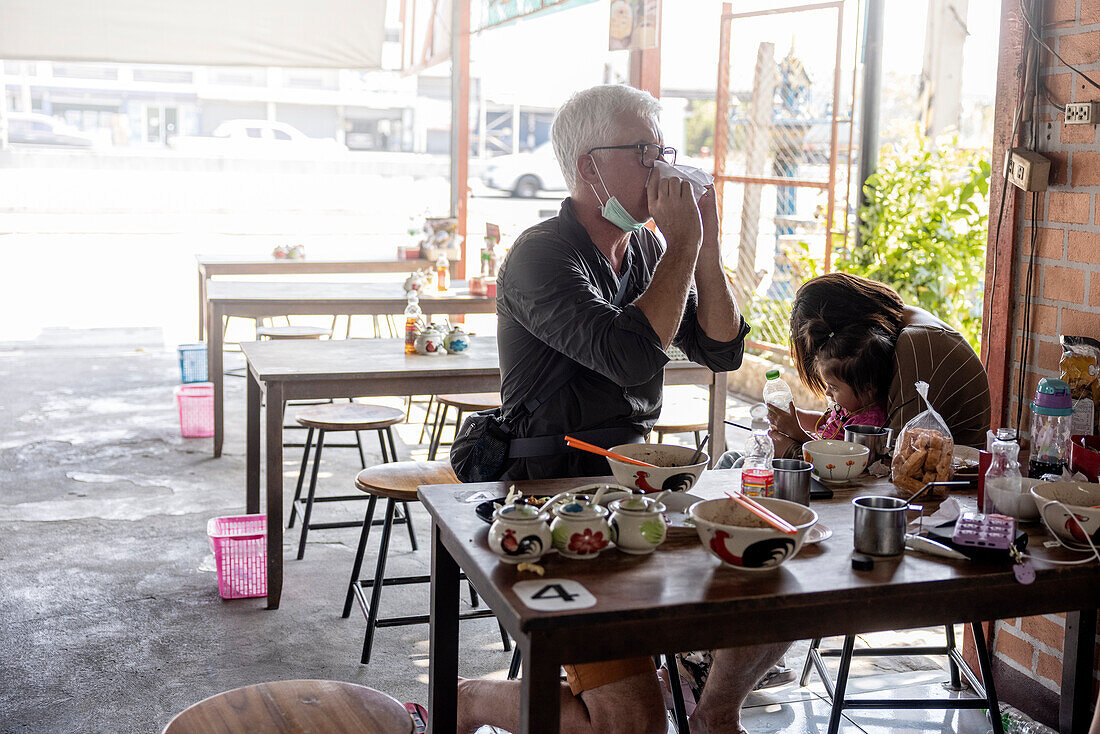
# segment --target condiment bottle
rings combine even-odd
[[[445,253],[440,253],[436,263],[436,274],[437,288],[440,293],[449,290],[449,262]]]
[[[423,314],[418,304],[419,299],[416,291],[414,290],[409,292],[407,297],[408,303],[404,313],[406,318],[405,333],[405,354],[416,354],[415,341],[421,330]]]

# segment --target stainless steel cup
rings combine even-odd
[[[869,447],[868,465],[885,455],[887,439],[889,432],[888,430],[877,426],[860,424],[853,424],[845,427],[844,440]]]
[[[772,463],[774,478],[774,497],[808,506],[810,501],[810,477],[813,466],[810,462],[794,459],[774,459]]]
[[[854,511],[854,547],[857,552],[871,555],[884,556],[898,555],[904,552],[905,531],[908,505],[906,501],[894,497],[874,496],[864,496],[853,499]]]

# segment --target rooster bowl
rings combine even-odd
[[[639,466],[608,457],[607,460],[618,483],[627,487],[636,488],[646,493],[668,490],[680,492],[689,490],[694,485],[709,462],[709,456],[702,452],[696,462],[690,462],[697,449],[669,444],[650,444],[640,443],[615,446],[609,450],[623,456],[656,465],[652,467]]]
[[[1096,546],[1100,546],[1100,484],[1066,481],[1040,482],[1030,490],[1044,524],[1063,542],[1077,549],[1089,550],[1089,540]]]
[[[818,520],[817,513],[805,506],[793,502],[770,498],[753,498],[759,503],[795,527],[797,532],[792,535],[785,534],[730,498],[719,498],[696,503],[689,510],[700,540],[705,549],[727,566],[748,571],[766,571],[777,567],[797,554],[801,548],[807,532]]]

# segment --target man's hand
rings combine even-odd
[[[677,250],[698,251],[702,236],[702,226],[699,209],[694,200],[690,183],[684,180],[676,178],[659,179],[651,174],[646,188],[650,215],[664,236],[670,251]]]

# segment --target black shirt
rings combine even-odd
[[[649,321],[633,301],[647,289],[665,248],[655,234],[644,228],[633,234],[618,275],[576,218],[571,198],[564,200],[558,216],[531,227],[519,236],[500,269],[497,294],[498,338],[504,414],[511,419],[515,437],[533,437],[612,427],[630,428],[640,436],[647,434],[660,416],[664,367],[669,359]],[[717,372],[738,369],[743,355],[743,339],[750,329],[742,318],[739,336],[728,342],[718,342],[705,335],[696,318],[697,294],[691,288],[682,321],[674,341],[692,360]],[[605,458],[570,449],[565,454],[514,460],[502,478],[517,479],[601,475],[610,472]],[[537,394],[538,388],[560,369],[561,360],[574,360],[578,365],[571,380],[528,416],[521,403]],[[621,277],[631,278],[620,308],[612,305]]]

